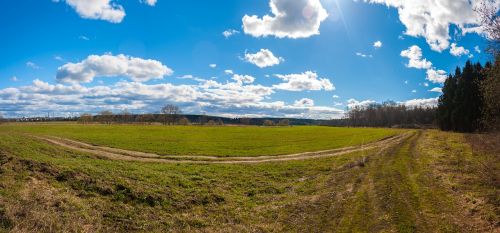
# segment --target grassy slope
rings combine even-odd
[[[395,134],[401,131],[389,129],[374,129],[362,128],[356,129],[324,127],[285,127],[281,128],[257,127],[209,127],[183,126],[177,127],[121,125],[95,125],[61,124],[59,125],[8,125],[0,126],[0,130],[57,136],[79,140],[94,144],[138,151],[149,152],[166,155],[200,155],[223,156],[251,156],[287,154],[332,149],[375,141]]]
[[[424,131],[397,145],[382,151],[371,151],[324,159],[249,165],[218,165],[148,164],[95,159],[91,156],[51,146],[25,137],[20,134],[0,132],[0,165],[0,229],[49,232],[58,231],[158,231],[225,231],[336,232],[488,232],[498,221],[498,204],[494,198],[498,196],[495,186],[478,173],[478,162],[487,157],[472,153],[462,134],[451,134],[434,131]]]

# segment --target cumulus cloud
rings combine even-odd
[[[428,99],[414,99],[402,102],[399,103],[402,104],[403,104],[408,107],[437,107],[439,98],[430,98]]]
[[[270,0],[270,6],[272,15],[266,15],[261,18],[256,15],[245,15],[242,20],[244,32],[255,37],[259,37],[274,36],[280,38],[284,38],[286,37],[295,39],[300,38],[306,38],[311,36],[320,34],[319,29],[321,22],[325,20],[328,16],[327,12],[323,7],[319,0]]]
[[[234,75],[233,75],[232,79],[239,83],[246,84],[250,84],[254,82],[255,80],[255,78],[249,75],[242,75],[236,74]]]
[[[458,57],[465,55],[469,55],[470,53],[471,52],[463,47],[459,46],[458,47],[456,43],[452,43],[451,45],[450,52],[451,55]]]
[[[375,43],[374,41],[373,47],[376,48],[381,48],[383,45],[384,44],[380,41],[376,41]]]
[[[157,2],[157,0],[142,0],[140,1],[150,6],[155,6],[155,5]]]
[[[446,81],[447,77],[447,73],[443,70],[440,70],[431,69],[427,70],[427,75],[426,79],[431,82],[434,83],[443,83]]]
[[[303,98],[299,100],[297,100],[294,102],[294,106],[299,107],[309,107],[314,106],[314,101],[311,99],[307,98]]]
[[[194,85],[176,85],[168,83],[150,84],[138,82],[122,81],[109,85],[99,85],[88,87],[75,83],[69,85],[63,84],[52,84],[39,80],[34,80],[31,85],[14,88],[0,89],[0,111],[7,112],[9,116],[16,117],[24,115],[29,116],[43,115],[48,111],[77,115],[81,112],[89,112],[96,113],[102,110],[111,110],[117,112],[126,109],[135,113],[152,112],[158,112],[161,107],[167,100],[178,105],[187,113],[198,113],[205,112],[209,114],[225,116],[253,116],[314,118],[321,119],[339,118],[344,114],[343,110],[325,106],[315,106],[306,103],[302,106],[288,105],[281,101],[271,101],[271,95],[275,92],[273,87],[251,84],[252,76],[236,76],[233,82],[222,83],[212,80],[207,80],[196,78],[199,83]],[[185,76],[190,79],[194,76]]]
[[[425,38],[427,42],[433,50],[441,52],[449,47],[450,43],[450,26],[455,25],[463,34],[471,32],[482,32],[478,24],[480,19],[473,9],[479,5],[482,0],[391,0],[363,0],[366,2],[378,4],[383,4],[389,7],[397,8],[399,15],[399,19],[406,28],[405,34],[414,37],[421,37]],[[494,0],[498,4],[498,0]]]
[[[101,56],[95,55],[91,55],[84,60],[78,63],[68,63],[58,68],[57,75],[57,80],[61,82],[80,82],[87,83],[92,82],[95,77],[114,77],[121,76],[129,78],[134,81],[144,82],[153,79],[160,79],[166,76],[173,74],[172,70],[158,61],[149,59],[145,60],[146,59],[132,57],[121,54],[116,56],[107,54]]]
[[[409,61],[407,65],[407,67],[411,68],[422,69],[429,69],[432,67],[432,63],[423,57],[422,51],[420,47],[416,45],[413,45],[407,49],[402,51],[400,55],[409,59]]]
[[[262,49],[258,52],[253,54],[249,53],[246,53],[244,59],[248,62],[253,64],[259,67],[260,68],[270,67],[276,65],[277,65],[284,61],[285,60],[281,57],[276,57],[270,50],[266,49]]]
[[[231,70],[228,69],[224,71],[225,74],[230,75],[234,74],[234,72],[235,71]]]
[[[369,100],[359,101],[355,99],[349,99],[347,102],[347,107],[350,109],[357,108],[361,108],[368,107],[368,106],[376,103],[377,102],[373,100]]]
[[[414,45],[405,50],[401,51],[401,56],[410,59],[406,66],[410,68],[423,69],[427,69],[426,73],[427,75],[426,80],[430,81],[434,83],[444,83],[447,77],[447,73],[443,70],[439,70],[432,66],[432,62],[429,61],[423,57],[422,51],[420,47],[416,45]]]
[[[274,75],[285,82],[275,85],[274,84],[274,88],[282,90],[293,91],[302,91],[309,90],[314,91],[325,90],[330,91],[336,89],[329,79],[325,78],[319,78],[317,73],[311,71],[307,71],[300,74]]]
[[[434,88],[433,88],[430,90],[428,91],[431,92],[442,93],[442,88],[436,87]]]
[[[225,30],[222,34],[226,39],[232,36],[241,33],[237,30],[233,29],[229,29]]]
[[[209,67],[212,68],[216,68],[217,66],[217,64],[209,64]]]
[[[122,21],[126,14],[122,6],[117,4],[111,0],[64,0],[67,4],[73,8],[82,18],[104,20],[113,23],[119,23]],[[146,2],[154,2],[156,1],[149,0]]]

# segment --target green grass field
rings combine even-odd
[[[402,131],[390,129],[314,127],[305,126],[301,127],[209,127],[187,126],[168,127],[164,126],[111,125],[50,124],[25,125],[12,124],[0,126],[0,130],[22,132],[38,135],[49,135],[77,140],[93,144],[144,152],[154,153],[162,155],[196,155],[219,156],[248,156],[279,155],[333,149],[376,141],[386,137],[394,135]]]
[[[77,125],[45,126],[21,125],[0,126],[0,232],[240,232],[493,232],[498,231],[499,216],[498,187],[498,158],[488,150],[472,149],[473,141],[466,135],[431,131],[415,131],[406,139],[382,148],[374,149],[327,158],[254,164],[196,164],[131,162],[103,159],[94,155],[52,145],[32,137],[26,133],[51,134],[60,136],[85,135],[90,139],[71,136],[76,139],[87,140],[94,138],[109,138],[98,134],[107,130],[107,126],[94,126],[89,128],[96,131],[75,132],[87,128]],[[261,132],[291,138],[302,138],[305,146],[308,138],[304,135],[292,136],[282,132],[305,131],[312,137],[329,134],[335,142],[333,131],[354,135],[371,129],[340,129],[319,127],[291,128],[201,128],[206,135],[213,130],[228,132]],[[164,129],[155,126],[148,130],[164,132],[175,130],[185,132],[200,128],[193,127]],[[75,129],[68,132],[53,129]],[[271,138],[266,134],[254,137]],[[123,126],[128,130],[133,130],[133,126]],[[157,138],[151,137],[151,141],[160,142]],[[483,164],[490,166],[490,170],[484,169]],[[480,138],[474,142],[483,142],[485,138]],[[123,140],[115,145],[125,145]],[[110,126],[115,130],[122,126]],[[283,153],[275,148],[276,154]]]

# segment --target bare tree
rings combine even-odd
[[[129,123],[133,121],[133,115],[126,109],[124,110],[123,110],[120,117],[121,117],[121,121],[124,123]]]
[[[178,106],[171,104],[167,104],[169,105],[165,105],[161,110],[161,114],[163,115],[164,124],[175,124],[175,123],[179,117],[179,116],[182,112]]]
[[[270,120],[266,120],[263,122],[263,126],[273,126],[276,124],[272,121]]]
[[[113,112],[106,110],[102,111],[101,111],[98,116],[97,116],[100,122],[106,124],[111,124],[113,120]]]
[[[92,122],[93,118],[94,117],[90,114],[86,113],[83,114],[82,113],[78,121],[78,122],[82,124],[87,124],[91,122]]]
[[[499,9],[496,5],[495,0],[482,0],[478,7],[474,8],[480,17],[480,26],[483,31],[491,41],[491,47],[490,49],[493,54],[496,55],[499,53],[500,31],[500,19],[497,13]]]
[[[138,115],[135,120],[137,122],[139,122],[143,124],[152,124],[152,121],[153,123],[155,119],[154,115],[150,114],[141,114],[143,115]]]
[[[185,126],[190,125],[190,123],[189,119],[185,118],[187,117],[183,117],[179,120],[178,124],[180,125],[184,125]]]
[[[281,126],[289,126],[290,122],[288,119],[283,119],[279,121],[278,125]]]

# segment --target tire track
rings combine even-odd
[[[49,143],[55,145],[82,152],[93,154],[100,158],[116,160],[145,162],[168,163],[182,163],[205,164],[245,164],[288,161],[312,159],[329,157],[342,155],[350,153],[379,148],[383,148],[406,139],[414,133],[409,132],[385,138],[381,140],[363,145],[346,147],[342,148],[313,152],[308,152],[284,155],[247,157],[227,157],[205,156],[175,155],[162,155],[114,148],[102,146],[97,146],[73,140],[55,137],[32,136],[38,139]]]

